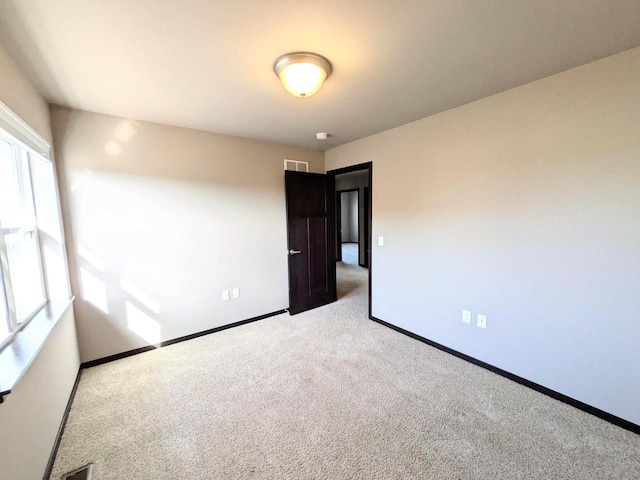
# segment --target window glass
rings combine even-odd
[[[31,178],[35,200],[35,207],[40,231],[49,236],[60,244],[62,243],[61,232],[62,231],[59,214],[53,167],[52,163],[33,153],[30,153]]]
[[[6,300],[4,296],[3,280],[2,276],[2,272],[0,269],[0,342],[2,342],[8,335],[10,331],[10,325],[9,320],[8,313],[6,309]]]
[[[27,230],[15,233],[5,234],[5,241],[11,285],[18,324],[35,311],[44,300],[43,283],[37,243],[34,231]]]
[[[8,226],[10,222],[10,218],[21,206],[19,191],[19,184],[15,181],[17,176],[16,167],[16,163],[14,159],[13,150],[10,144],[0,139],[0,219],[3,223],[1,225]]]
[[[28,179],[28,168],[25,157],[22,156],[8,143],[0,138],[0,227],[5,228],[13,228],[36,225],[30,186]]]

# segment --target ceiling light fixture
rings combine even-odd
[[[328,136],[329,136],[328,133],[324,132],[318,132],[320,133],[316,133],[316,139],[322,141],[327,140]]]
[[[323,83],[332,74],[332,67],[330,62],[325,58],[317,54],[306,52],[296,52],[283,55],[277,59],[274,65],[274,71],[282,82],[286,90],[295,96],[305,98],[314,94],[319,90]]]

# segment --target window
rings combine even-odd
[[[38,313],[52,297],[51,293],[55,291],[55,296],[69,296],[68,281],[66,277],[66,269],[49,272],[43,258],[43,252],[56,251],[60,259],[64,254],[52,162],[0,128],[0,345]],[[42,248],[42,237],[45,237],[46,248]]]

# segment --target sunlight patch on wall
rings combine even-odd
[[[151,311],[157,314],[160,313],[160,308],[157,302],[144,292],[138,287],[134,285],[126,279],[121,279],[121,288],[132,297]]]
[[[82,294],[82,298],[86,301],[90,303],[103,312],[107,314],[109,313],[107,292],[105,284],[84,268],[80,268],[80,275]]]
[[[91,252],[87,249],[81,245],[78,245],[77,250],[79,255],[92,266],[100,271],[104,271],[104,262]]]
[[[109,141],[105,146],[104,149],[108,154],[115,156],[120,155],[122,152],[122,147],[117,143],[113,141]]]
[[[73,177],[75,177],[71,184],[70,190],[73,194],[79,189],[86,180],[88,176],[92,175],[94,172],[89,169],[83,169],[83,172],[80,174],[74,174]]]
[[[141,310],[129,302],[126,302],[126,307],[127,325],[130,330],[141,338],[152,344],[158,344],[161,340],[161,328],[159,323]]]
[[[135,128],[136,122],[132,120],[123,120],[116,128],[115,135],[118,140],[122,142],[129,142],[137,133],[137,129]]]
[[[114,139],[106,143],[104,149],[107,153],[113,156],[119,156],[123,151],[122,143],[127,143],[137,134],[137,130],[135,127],[136,122],[132,120],[125,120],[120,122],[116,128],[114,134]]]

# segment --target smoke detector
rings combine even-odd
[[[316,133],[316,136],[317,140],[321,140],[322,141],[327,140],[328,136],[329,136],[328,133],[324,132],[318,132],[320,133]]]

